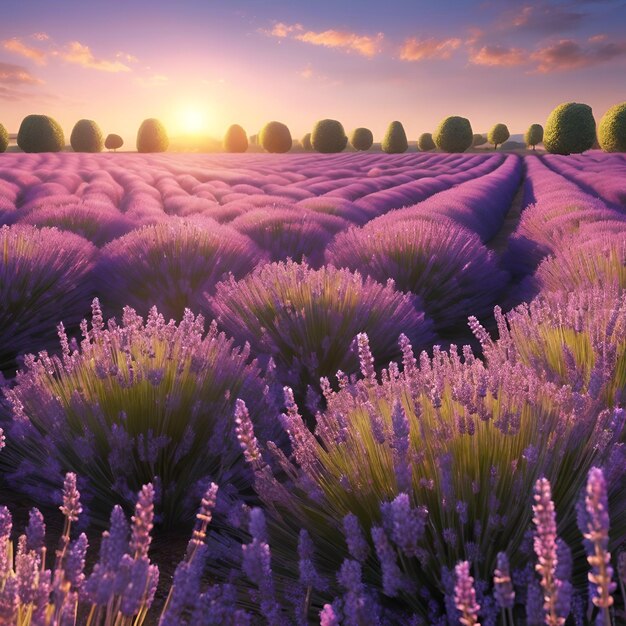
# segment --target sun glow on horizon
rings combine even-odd
[[[211,111],[204,107],[193,104],[187,104],[177,109],[174,116],[175,128],[178,133],[186,135],[205,135],[211,133],[213,121]]]

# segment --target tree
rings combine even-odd
[[[420,151],[428,151],[435,150],[436,146],[431,133],[424,133],[419,136],[417,144]]]
[[[524,139],[527,146],[532,146],[532,149],[535,150],[535,146],[543,141],[544,131],[543,127],[539,124],[532,124],[528,129],[525,135]]]
[[[105,140],[104,146],[109,150],[113,150],[115,151],[123,146],[123,141],[122,137],[116,134],[109,134]]]
[[[487,143],[487,138],[485,137],[481,134],[474,134],[473,136],[473,140],[472,145],[475,147],[483,145]]]
[[[444,119],[439,126],[433,137],[437,148],[445,152],[458,153],[464,152],[472,145],[473,137],[473,133],[471,125],[468,119],[457,116],[451,116]]]
[[[248,148],[248,139],[245,131],[239,124],[232,124],[227,130],[224,137],[223,143],[224,151],[232,153],[244,153]]]
[[[75,124],[70,137],[70,144],[75,152],[87,152],[92,153],[101,152],[103,148],[103,138],[101,130],[95,121],[86,119],[81,119]]]
[[[312,148],[311,137],[311,133],[307,133],[302,137],[301,142],[302,148],[306,151],[310,151],[314,148]]]
[[[350,142],[353,147],[358,151],[365,151],[370,149],[373,144],[373,136],[372,131],[367,128],[359,127],[354,130],[351,136]]]
[[[144,153],[165,152],[169,146],[169,139],[164,125],[157,118],[150,118],[143,121],[138,131],[137,138],[137,151]]]
[[[4,152],[7,150],[9,143],[9,136],[8,132],[4,126],[0,123],[0,152]]]
[[[497,149],[498,145],[502,144],[508,140],[510,136],[510,133],[507,126],[501,123],[497,123],[489,132],[487,138],[488,142],[494,144],[494,149]]]
[[[261,131],[259,139],[262,146],[267,152],[274,153],[286,153],[292,148],[292,137],[288,127],[284,124],[276,121],[273,121],[266,124]]]
[[[601,148],[607,152],[626,152],[626,102],[612,106],[601,119],[598,129],[598,140]]]
[[[389,126],[381,144],[382,150],[386,153],[404,153],[408,148],[408,143],[405,131],[400,121],[392,121]]]
[[[18,146],[25,152],[29,153],[50,152],[60,152],[65,146],[65,142],[63,130],[56,120],[46,115],[29,115],[23,119],[18,132],[17,141]]]
[[[591,107],[585,104],[571,102],[559,105],[551,113],[545,125],[544,140],[544,147],[550,153],[566,155],[573,153],[581,153],[592,148],[596,137],[596,126]]]
[[[317,122],[316,123],[311,134],[311,144],[313,149],[321,153],[335,153],[342,152],[345,148],[347,144],[347,137],[345,133],[343,125],[339,121],[331,119],[324,119]]]

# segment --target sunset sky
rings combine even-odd
[[[355,0],[349,3],[335,0],[168,0],[2,0],[0,31],[0,122],[14,133],[27,113],[45,113],[58,119],[68,136],[79,118],[95,119],[106,133],[117,132],[133,147],[137,128],[145,117],[159,117],[173,136],[189,131],[221,136],[231,123],[241,123],[250,135],[273,118],[287,124],[296,138],[308,131],[317,119],[329,117],[341,120],[347,130],[367,125],[378,139],[392,119],[402,121],[410,139],[433,130],[442,118],[451,114],[468,116],[476,133],[485,131],[497,122],[507,123],[512,133],[524,131],[531,123],[543,123],[554,106],[567,100],[590,103],[598,120],[610,105],[626,100],[626,0],[565,1]]]

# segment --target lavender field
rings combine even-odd
[[[2,372],[0,494],[26,529],[14,528],[8,507],[0,507],[0,615],[19,609],[20,624],[153,624],[494,625],[626,624],[626,414],[622,408],[626,382],[626,154],[591,151],[581,155],[520,155],[511,153],[167,154],[10,153],[0,158],[0,368]],[[42,510],[55,532],[46,536]],[[181,548],[174,557],[164,542]]]

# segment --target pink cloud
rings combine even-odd
[[[46,53],[41,50],[25,44],[18,38],[12,38],[3,41],[2,44],[3,48],[8,51],[22,56],[31,60],[40,65],[44,65],[46,62]]]
[[[439,39],[431,38],[420,40],[416,38],[410,38],[404,42],[400,50],[400,59],[407,61],[420,61],[426,59],[448,59],[458,49],[462,42],[459,38]]]
[[[36,32],[31,35],[31,38],[36,40],[39,41],[46,41],[50,39],[49,35],[47,33],[43,32]]]
[[[371,58],[378,54],[381,50],[384,37],[383,33],[379,33],[375,36],[361,35],[352,32],[331,29],[320,32],[308,31],[295,35],[295,39],[314,45],[341,49],[348,52],[355,52],[363,56]]]
[[[131,68],[118,60],[114,61],[110,61],[96,58],[88,46],[76,41],[68,43],[65,48],[54,53],[66,61],[72,63],[77,64],[83,67],[111,73],[124,72],[130,72]]]
[[[538,50],[531,55],[532,59],[537,62],[537,72],[543,73],[584,68],[596,65],[626,56],[626,41],[612,42],[604,39],[589,40],[590,45],[584,46],[571,39],[564,39]]]
[[[25,68],[23,66],[5,63],[0,62],[0,83],[9,84],[18,84],[22,85],[29,84],[31,85],[36,84],[42,84],[43,81],[35,77]]]
[[[472,64],[487,66],[496,66],[511,67],[525,64],[528,60],[528,55],[524,50],[495,44],[496,45],[486,45],[471,51],[469,60]]]
[[[274,26],[267,34],[279,38],[286,38],[292,33],[296,31],[302,31],[303,29],[302,24],[296,24],[290,25],[282,22],[277,22]]]
[[[556,33],[575,28],[581,24],[585,17],[585,13],[564,5],[553,4],[540,0],[532,4],[527,4],[512,12],[507,12],[500,21],[500,26],[506,30],[511,29],[527,30],[535,32]]]

